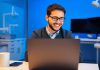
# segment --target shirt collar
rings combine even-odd
[[[50,35],[59,34],[60,30],[58,30],[58,31],[54,33],[50,33],[47,27],[46,26],[46,31],[48,35]]]
[[[49,35],[51,39],[53,39],[59,34],[60,30],[56,31],[58,32],[52,33],[49,32],[47,27],[46,26],[46,31],[48,35]]]

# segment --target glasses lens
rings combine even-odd
[[[59,21],[62,21],[60,22],[64,21],[64,17],[60,17],[54,16],[49,16],[51,17],[53,21],[57,21],[59,18]]]
[[[64,17],[60,17],[59,20],[62,21],[64,20]]]

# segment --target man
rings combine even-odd
[[[65,16],[66,11],[65,10],[63,7],[57,4],[53,4],[51,5],[47,8],[46,22],[47,20],[48,24],[46,27],[45,27],[39,30],[37,30],[33,32],[31,40],[32,39],[54,39],[67,38],[71,38],[71,31],[69,31],[62,29],[62,26],[64,22]],[[66,67],[62,66],[56,66],[55,64],[49,65],[51,64],[46,64],[48,65],[38,67],[38,68],[32,70],[67,70]]]
[[[71,35],[71,31],[69,31],[62,29],[62,26],[64,22],[66,12],[64,8],[64,7],[61,6],[57,4],[54,4],[50,5],[47,9],[46,22],[47,20],[48,24],[46,27],[45,27],[39,30],[34,31],[32,35],[32,38],[30,39],[53,39],[68,38],[72,38]],[[66,70],[66,67],[62,66],[50,65],[47,64],[46,66],[39,67],[33,70]]]
[[[71,31],[69,31],[62,29],[62,26],[64,22],[65,16],[66,11],[65,11],[64,7],[61,6],[57,4],[54,4],[50,5],[47,9],[46,22],[47,20],[48,24],[46,27],[45,27],[39,30],[34,31],[32,35],[32,38],[36,38],[37,40],[37,38],[41,39],[48,38],[52,39],[63,38],[71,38]]]
[[[61,6],[57,4],[53,4],[51,5],[47,8],[46,22],[47,20],[48,24],[46,27],[45,27],[39,30],[34,31],[32,35],[32,38],[30,39],[53,39],[66,38],[71,38],[71,31],[69,31],[62,29],[62,27],[65,17],[65,13],[66,13],[65,9]],[[26,54],[26,61],[28,61],[27,56]]]

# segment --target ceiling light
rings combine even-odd
[[[96,7],[100,7],[99,1],[97,0],[96,1],[92,1],[92,5]]]

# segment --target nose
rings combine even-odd
[[[56,22],[57,23],[64,23],[58,19]]]

